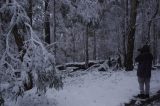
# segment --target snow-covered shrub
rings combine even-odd
[[[6,1],[0,9],[0,15],[3,17],[0,17],[0,21],[2,24],[2,28],[3,30],[0,36],[4,38],[5,45],[0,45],[0,49],[2,53],[0,56],[0,94],[1,92],[4,97],[11,97],[15,98],[21,95],[23,95],[24,91],[29,90],[27,87],[29,86],[29,88],[36,87],[39,92],[45,92],[47,87],[53,87],[57,89],[61,88],[63,84],[62,83],[60,75],[58,73],[55,68],[54,56],[50,53],[48,51],[45,47],[44,45],[32,29],[32,28],[29,23],[29,19],[25,10],[20,4],[20,3],[15,0],[8,2],[7,4]],[[17,29],[17,35],[13,32]],[[21,41],[16,41],[17,39]],[[23,42],[19,44],[18,45],[19,42]]]

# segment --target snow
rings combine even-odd
[[[95,69],[93,70],[87,71],[83,71],[75,72],[69,75],[63,80],[64,84],[64,88],[63,89],[58,91],[54,89],[48,89],[46,95],[38,96],[36,89],[36,88],[26,92],[25,93],[23,97],[19,97],[17,102],[6,101],[6,105],[5,106],[16,106],[29,106],[27,105],[34,106],[123,106],[123,103],[128,102],[135,95],[139,93],[137,78],[135,69],[134,71],[127,72],[125,71],[114,71],[100,72]],[[157,71],[152,71],[151,86],[151,95],[155,93],[156,91],[160,90],[160,77],[159,79],[160,74],[160,70],[155,70]]]
[[[36,90],[35,89],[30,91],[31,92],[27,92],[23,98],[19,98],[18,102],[13,106],[28,106],[28,103],[30,103],[30,106],[123,106],[123,103],[127,102],[135,95],[139,93],[137,80],[136,71],[127,72],[125,71],[114,71],[100,72],[96,70],[88,71],[74,72],[63,80],[64,82],[64,87],[62,90],[58,91],[54,89],[49,89],[46,94],[45,96],[41,96],[39,97],[35,95]],[[155,70],[157,71],[152,71],[151,86],[151,94],[155,93],[156,91],[160,89],[160,77],[159,79],[160,74],[160,70]],[[11,105],[6,105],[9,106]]]
[[[122,72],[116,72],[108,74],[107,73],[91,72],[85,75],[74,78],[70,78],[66,79],[66,83],[65,84],[64,89],[58,92],[50,93],[53,91],[48,91],[47,95],[49,96],[47,97],[57,100],[58,105],[56,106],[119,106],[123,103],[129,101],[130,98],[132,98],[132,96],[137,94],[139,92],[138,88],[138,84],[136,75],[136,71],[130,72],[120,71]],[[160,83],[160,79],[159,78],[160,72],[154,70],[153,75],[151,82],[151,92],[155,92],[156,90],[155,88],[159,89],[158,88]]]

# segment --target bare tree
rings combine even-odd
[[[158,39],[157,32],[155,22],[154,22],[152,27],[153,31],[153,55],[154,59],[153,57],[153,63],[156,64],[157,62],[157,54],[158,50],[157,52],[158,47],[157,49],[158,45],[157,47]]]
[[[72,43],[72,54],[73,52],[72,57],[73,62],[77,61],[76,60],[76,41],[75,32],[74,34],[71,28]]]
[[[93,28],[93,47],[94,45],[93,50],[93,59],[96,60],[97,58],[97,39],[96,32],[96,28]]]
[[[49,44],[50,44],[50,18],[49,5],[49,0],[45,0],[45,42]]]
[[[54,39],[53,37],[53,42],[56,42],[57,41],[56,30],[56,0],[53,0],[53,35]],[[57,47],[58,46],[54,45],[54,55],[56,59],[57,50]]]
[[[33,9],[32,11],[33,5],[33,1],[32,0],[28,0],[29,7],[27,12],[28,16],[30,19],[30,24],[32,27],[32,21]]]
[[[89,64],[89,46],[88,48],[89,44],[89,29],[91,25],[91,23],[87,23],[86,29],[85,42],[85,67],[88,68]]]
[[[123,39],[122,37],[123,41],[123,43],[122,41],[123,45],[123,65],[125,68],[126,64],[126,38],[128,37],[126,37],[128,26],[128,10],[129,12],[128,5],[128,0],[124,0],[124,7],[123,7],[125,11],[125,14],[123,16],[122,29],[124,26],[124,30],[122,31],[123,33]]]
[[[136,25],[137,10],[138,4],[138,0],[131,0],[131,9],[130,18],[129,25],[128,34],[126,35],[128,35],[127,50],[127,56],[126,67],[126,71],[130,71],[133,70],[133,53],[134,47],[135,33],[136,28],[135,23]]]
[[[141,40],[142,44],[145,44],[145,33],[146,35],[145,26],[145,20],[146,22],[145,11],[144,0],[141,1],[141,6],[142,20],[142,33],[141,31],[142,41]]]
[[[159,0],[156,0],[156,9],[152,16],[151,17],[151,18],[148,22],[148,27],[147,32],[148,30],[147,35],[147,43],[150,43],[150,38],[151,34],[150,36],[151,28],[152,20],[157,16],[159,8]]]

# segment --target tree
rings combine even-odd
[[[96,60],[97,58],[97,43],[96,32],[96,28],[98,27],[94,27],[93,30],[93,46],[94,44],[93,49],[93,60]]]
[[[141,40],[142,44],[145,44],[145,40],[146,36],[145,38],[146,33],[145,28],[145,23],[146,19],[145,12],[145,7],[144,3],[145,5],[144,1],[146,0],[142,0],[141,2],[141,6],[139,7],[141,7],[142,19],[142,28],[143,26],[142,30],[142,34],[141,32],[142,39],[141,37],[142,41]]]
[[[158,47],[157,49],[158,45],[157,47],[158,38],[156,28],[155,22],[153,22],[152,30],[153,28],[152,32],[153,30],[153,63],[156,64],[157,62],[157,57]]]
[[[152,20],[155,18],[158,13],[159,7],[159,0],[155,0],[157,1],[154,3],[156,3],[156,7],[154,13],[153,11],[153,16],[151,13],[151,19],[149,20],[147,26],[148,24],[148,27],[147,32],[148,30],[147,35],[147,43],[150,43],[150,38],[151,34],[150,36],[151,28]],[[148,14],[150,15],[149,12]]]
[[[128,5],[128,0],[125,0],[125,7],[124,5],[125,11],[124,20],[125,24],[121,26],[126,26],[123,28],[125,28],[123,36],[123,66],[126,67],[126,39],[127,37],[126,36],[128,28],[128,19],[129,21],[128,16],[128,10],[129,12]]]
[[[60,76],[57,73],[56,68],[55,70],[54,56],[50,53],[48,51],[45,47],[42,42],[37,35],[33,30],[30,24],[30,21],[26,11],[20,3],[25,1],[18,1],[12,0],[14,1],[5,2],[4,0],[2,7],[0,7],[0,15],[1,15],[0,19],[3,25],[2,28],[2,36],[5,40],[5,44],[0,47],[1,48],[3,52],[0,61],[0,80],[1,82],[9,85],[9,87],[5,88],[5,92],[3,92],[3,96],[4,95],[15,98],[21,95],[27,90],[31,89],[33,86],[37,87],[38,92],[45,92],[48,87],[54,87],[58,89],[62,84]]]
[[[33,9],[32,11],[33,5],[33,1],[32,0],[28,0],[28,3],[29,5],[27,13],[29,18],[30,18],[30,23],[31,27],[33,22],[32,21]]]
[[[130,16],[129,27],[128,32],[127,36],[128,34],[127,49],[127,56],[126,67],[126,71],[130,71],[133,70],[133,53],[134,47],[135,33],[136,27],[135,23],[136,25],[137,10],[138,4],[138,0],[132,0],[130,1],[131,3],[131,9]]]
[[[54,23],[53,28],[53,32],[54,40],[54,44],[57,40],[56,29],[56,0],[53,0],[53,25]],[[56,59],[57,48],[57,45],[54,45],[54,55]]]
[[[91,24],[92,23],[88,23],[86,27],[86,31],[85,40],[85,67],[88,68],[89,64],[89,52],[88,54],[89,49],[88,51],[89,47],[88,49],[89,41],[88,43],[89,37],[89,32]]]
[[[49,9],[50,11],[49,6],[50,0],[45,0],[45,23],[44,21],[45,27],[45,42],[49,44],[50,44],[50,13]]]

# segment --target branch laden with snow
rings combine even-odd
[[[3,30],[1,35],[5,38],[5,45],[2,45],[4,49],[2,50],[4,51],[0,58],[0,84],[3,85],[3,89],[1,85],[0,93],[1,91],[3,95],[10,97],[11,96],[16,97],[23,94],[23,92],[27,90],[25,86],[32,83],[33,87],[37,87],[38,91],[41,92],[45,92],[48,87],[53,87],[57,89],[61,88],[63,84],[62,83],[60,75],[58,73],[55,68],[55,64],[54,55],[48,52],[48,51],[33,30],[29,23],[29,20],[24,8],[15,0],[10,3],[4,3],[2,7],[0,9],[0,13],[2,16],[0,19],[3,25]],[[24,44],[19,46],[16,40],[15,36],[18,36],[18,38],[23,38],[21,42]],[[16,25],[18,35],[15,35],[14,31]],[[20,57],[24,58],[21,61]],[[20,49],[18,48],[21,47]]]

